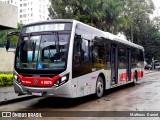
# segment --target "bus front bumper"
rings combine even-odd
[[[37,87],[23,86],[22,84],[18,84],[15,80],[13,83],[15,92],[16,93],[20,95],[26,95],[24,94],[39,96],[50,96],[63,97],[72,98],[71,88],[70,86],[70,81],[69,81],[61,86],[57,87],[53,86],[55,87]]]

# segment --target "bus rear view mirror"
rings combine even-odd
[[[77,35],[76,33],[75,38],[76,41],[81,41],[82,39],[81,35]]]
[[[7,52],[10,46],[10,37],[12,36],[7,35],[6,48],[6,50]]]
[[[5,45],[7,53],[10,47],[10,44],[11,40],[15,40],[16,39],[18,42],[18,38],[15,38],[13,37],[16,36],[18,37],[19,36],[19,32],[10,32],[12,33],[8,33],[6,43],[6,47]]]

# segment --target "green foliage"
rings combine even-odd
[[[19,32],[22,28],[23,24],[22,23],[18,23],[17,26],[17,28],[12,30],[6,30],[0,31],[0,47],[4,47],[6,43],[7,35],[9,32]],[[13,36],[11,39],[11,43],[10,41],[12,47],[13,45],[15,48],[18,40],[18,37],[17,36]]]
[[[160,34],[159,30],[160,26],[159,22],[160,18],[158,17],[152,20],[151,21],[150,16],[153,12],[155,8],[153,3],[152,0],[79,0],[49,0],[51,1],[51,5],[49,9],[49,12],[52,19],[58,18],[63,19],[61,18],[68,19],[75,19],[87,24],[93,26],[102,30],[110,32],[115,34],[119,33],[123,33],[127,38],[129,40],[130,40],[135,43],[138,44],[142,45],[145,49],[146,56],[146,59],[151,60],[153,57],[160,60],[160,50],[158,49],[160,46]]]
[[[13,85],[13,74],[0,74],[0,86],[6,86]]]
[[[105,26],[107,31],[111,32],[112,33],[116,33],[118,32],[120,27],[126,26],[126,22],[125,24],[126,21],[124,16],[123,15],[124,8],[123,4],[124,4],[122,0],[106,0],[106,2],[104,6],[105,10],[105,21],[106,25]]]
[[[50,6],[49,11],[51,13],[50,16],[52,19],[56,18],[63,19],[61,18],[68,19],[70,18],[73,17],[72,8],[70,6],[70,2],[71,4],[72,0],[51,0],[51,2],[52,6]]]
[[[13,35],[11,39],[10,43],[12,46],[16,46],[16,45],[18,41],[18,37],[15,35]]]
[[[144,46],[146,54],[146,58],[147,58],[150,63],[151,61],[151,59],[154,58],[156,60],[160,60],[160,48],[159,50],[160,44],[160,32],[158,32],[154,31],[153,33],[153,30],[149,37],[149,39],[146,39],[146,40],[143,46]]]
[[[124,16],[126,18],[127,22],[127,28],[123,28],[123,32],[126,36],[129,39],[135,43],[140,44],[139,40],[140,42],[141,40],[139,39],[141,35],[140,33],[146,29],[146,25],[147,26],[150,24],[152,24],[150,18],[150,16],[154,9],[153,2],[150,0],[142,0],[141,2],[138,0],[124,0],[125,7]]]
[[[90,26],[90,17],[89,16],[77,14],[77,16],[75,16],[75,20],[81,21],[86,24],[89,24]]]
[[[1,31],[0,34],[0,47],[4,47],[4,46],[6,42],[7,31]]]
[[[50,12],[49,16],[53,19],[74,19],[78,20],[87,24],[90,24],[90,14],[89,16],[87,10],[84,9],[83,4],[84,6],[84,1],[82,0],[81,1],[75,0],[50,0],[51,2],[51,6],[49,8],[49,14]]]
[[[88,15],[89,17],[90,15],[90,19],[91,21],[90,22],[93,27],[95,23],[94,22],[94,17],[96,17],[96,13],[99,11],[98,6],[98,0],[85,0],[83,3],[83,9]]]

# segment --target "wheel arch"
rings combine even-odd
[[[106,86],[105,75],[102,73],[101,72],[98,77],[100,76],[101,78],[102,76],[104,87],[104,91],[106,88]]]

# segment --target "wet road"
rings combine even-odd
[[[96,99],[92,96],[83,97],[83,98],[76,99],[75,98],[73,102],[72,99],[65,99],[48,97],[48,98],[41,97],[32,99],[31,100],[23,101],[6,105],[2,106],[0,106],[0,111],[160,111],[160,71],[156,71],[145,75],[145,77],[135,86],[129,85],[110,90],[106,91],[105,96],[100,99]],[[153,118],[149,117],[145,118],[144,117],[140,118],[134,118],[136,117],[128,118],[130,117],[125,118],[123,117],[119,118],[115,117],[108,117],[106,118],[102,117],[97,118],[99,119],[120,120],[128,119],[132,120],[133,119],[140,119],[150,120],[152,119],[159,120],[160,118]],[[49,117],[45,118],[33,118],[38,120],[41,119],[47,119],[45,120],[52,119],[59,119],[61,120],[66,119],[71,120],[75,120],[75,117],[66,117],[68,118],[60,117]],[[88,119],[86,120],[98,119],[95,117],[76,117],[76,119]],[[23,119],[21,118],[16,118],[19,119]],[[27,119],[29,118],[24,118]]]

